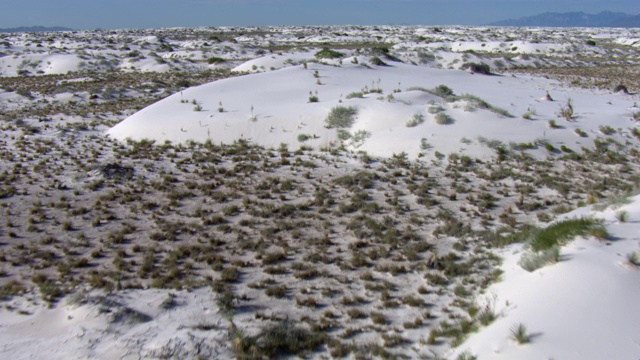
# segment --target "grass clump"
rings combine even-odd
[[[456,358],[456,360],[476,360],[477,358],[478,357],[472,354],[467,351],[464,352],[459,354]]]
[[[420,113],[415,113],[412,117],[411,119],[406,122],[406,127],[414,127],[419,125],[423,123],[424,121],[424,116]]]
[[[581,137],[588,137],[588,135],[584,130],[577,128],[575,129],[575,133]]]
[[[364,93],[362,92],[351,92],[344,97],[347,99],[358,98],[362,98],[364,97]]]
[[[452,96],[454,93],[452,89],[445,85],[440,84],[442,85],[439,85],[430,92],[433,93],[433,94],[444,98],[447,97]]]
[[[300,134],[297,136],[297,140],[300,142],[304,142],[312,138],[313,137],[307,134]]]
[[[354,124],[357,113],[357,108],[353,107],[337,106],[331,109],[326,119],[325,118],[326,127],[330,129],[333,128],[349,128]]]
[[[616,212],[615,216],[618,221],[624,223],[628,222],[629,218],[629,212],[625,210],[621,210],[621,211]]]
[[[288,355],[302,355],[307,352],[309,352],[322,345],[327,341],[327,336],[320,332],[313,332],[295,324],[292,321],[286,320],[267,327],[262,330],[258,335],[250,337],[246,337],[237,330],[235,331],[233,344],[236,355],[238,359],[248,359],[277,358]]]
[[[323,48],[323,49],[315,53],[315,57],[321,59],[331,59],[340,58],[344,56],[344,54],[340,52],[327,48]]]
[[[453,119],[446,114],[442,112],[441,113],[437,113],[434,117],[436,123],[440,125],[448,125],[453,123]]]
[[[628,254],[627,255],[627,260],[629,264],[635,268],[640,267],[640,253],[637,251],[635,251]]]
[[[464,63],[461,67],[461,69],[470,71],[472,73],[476,73],[486,75],[491,75],[491,70],[489,65],[482,63],[476,63],[470,62],[472,63]]]
[[[577,219],[569,219],[555,223],[535,234],[530,243],[531,249],[536,252],[549,249],[555,247],[564,245],[571,241],[574,237],[591,235],[603,240],[609,235],[601,221],[593,218],[584,217]]]
[[[560,249],[556,246],[551,247],[551,248],[536,252],[527,252],[523,254],[519,262],[520,266],[527,271],[532,272],[546,265],[555,263],[559,261],[560,257]]]
[[[486,109],[501,116],[512,118],[515,117],[506,110],[502,108],[497,107],[490,104],[484,100],[474,95],[468,94],[464,94],[460,96],[460,98],[467,101],[474,107],[482,109]]]
[[[385,62],[378,57],[377,56],[373,56],[369,61],[372,65],[381,66],[389,66]]]
[[[526,328],[524,324],[520,323],[515,325],[511,328],[511,338],[515,341],[520,345],[528,343],[530,339]]]
[[[218,57],[212,56],[207,59],[208,64],[217,64],[222,63],[226,61],[226,59]]]

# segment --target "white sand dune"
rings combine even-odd
[[[599,212],[584,208],[565,214],[561,218],[588,216],[604,219],[613,241],[605,243],[592,239],[579,238],[561,249],[561,262],[528,273],[518,265],[522,248],[521,244],[504,251],[503,280],[488,289],[486,299],[495,303],[495,309],[500,315],[496,321],[472,336],[458,348],[451,358],[466,350],[482,359],[636,359],[640,354],[640,313],[635,310],[640,302],[640,270],[627,261],[626,255],[640,250],[640,196],[636,196],[633,202],[618,209]],[[530,342],[521,346],[511,339],[511,328],[520,323],[526,327],[530,336]],[[619,211],[629,211],[629,221],[622,223],[616,220],[615,213]]]
[[[230,143],[241,138],[265,147],[276,147],[283,143],[293,147],[299,146],[298,136],[304,134],[312,136],[305,144],[317,148],[338,144],[336,129],[326,129],[325,119],[331,108],[338,106],[355,106],[358,110],[357,120],[350,131],[366,130],[371,136],[362,144],[346,145],[354,150],[362,150],[377,156],[387,156],[404,151],[414,158],[422,151],[420,145],[423,138],[441,153],[461,151],[480,156],[494,153],[477,142],[478,138],[495,139],[507,144],[511,142],[519,143],[548,142],[557,147],[564,146],[579,151],[582,147],[593,148],[593,140],[602,136],[598,129],[603,125],[622,130],[616,136],[629,137],[632,98],[626,95],[565,88],[550,80],[530,77],[492,76],[476,75],[457,70],[443,70],[396,63],[391,66],[373,66],[369,68],[346,61],[341,67],[311,63],[306,70],[298,65],[275,71],[226,79],[185,90],[138,112],[111,129],[108,134],[119,139],[153,139],[160,142],[211,141],[215,143]],[[478,96],[490,104],[508,111],[514,117],[506,117],[484,109],[470,109],[465,101],[449,103],[443,99],[412,87],[434,88],[442,83],[458,93]],[[437,125],[428,111],[429,104],[434,102],[441,105],[454,122],[450,125]],[[568,122],[557,115],[570,98],[575,110],[575,121]],[[410,128],[405,123],[416,113],[422,114],[426,120],[423,124]],[[348,93],[381,88],[382,93],[369,93],[360,98],[346,99]],[[553,102],[542,100],[547,90],[557,100]],[[560,129],[550,129],[547,122],[553,119],[560,125]],[[320,102],[310,104],[309,96],[317,93]],[[575,133],[578,127],[588,135],[582,138]],[[520,117],[528,111],[533,114],[529,120]],[[538,153],[544,157],[547,151],[540,147]],[[194,100],[203,111],[195,111]],[[472,144],[462,143],[463,138],[472,140]],[[313,76],[317,70],[318,80]]]

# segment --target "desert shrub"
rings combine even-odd
[[[442,85],[439,85],[435,88],[432,91],[433,94],[444,98],[444,97],[448,97],[453,95],[454,93],[452,89],[445,85],[440,84]]]
[[[40,273],[33,276],[31,280],[39,287],[40,292],[42,299],[50,303],[55,302],[58,298],[63,296],[64,293],[60,286],[53,281],[47,278],[44,274]]]
[[[636,251],[634,251],[632,252],[627,254],[627,256],[626,256],[628,264],[629,264],[634,267],[639,267],[640,265],[640,252]]]
[[[470,72],[475,73],[487,75],[491,75],[491,69],[489,65],[482,63],[476,63],[470,62],[472,63],[464,63],[461,67],[461,69],[465,70],[469,70]]]
[[[235,282],[237,281],[239,276],[239,272],[237,268],[232,266],[231,267],[227,267],[222,270],[220,276],[220,280],[226,282]]]
[[[300,134],[297,136],[297,140],[300,142],[304,142],[312,138],[311,137],[311,136],[307,134]]]
[[[436,114],[435,114],[434,118],[436,123],[440,125],[448,125],[453,123],[453,119],[443,112],[441,112]]]
[[[370,64],[378,66],[389,66],[385,62],[378,57],[377,56],[373,56],[369,61]]]
[[[346,99],[359,98],[363,98],[364,95],[363,92],[351,92],[345,96]]]
[[[558,246],[553,246],[553,247],[536,252],[525,252],[521,257],[519,264],[521,267],[527,271],[532,272],[538,269],[547,265],[557,263],[560,258],[560,250]]]
[[[564,144],[560,146],[562,147],[560,148],[562,152],[569,153],[573,153],[573,150],[569,148],[565,145]]]
[[[351,140],[351,145],[355,147],[359,147],[363,145],[367,138],[371,136],[371,132],[364,130],[359,130],[355,132],[354,132],[350,138]]]
[[[331,109],[325,121],[327,128],[348,128],[352,126],[355,121],[355,117],[357,114],[357,108],[353,107],[337,106]]]
[[[348,131],[343,129],[338,129],[337,132],[337,138],[342,141],[346,141],[352,138],[352,134]]]
[[[492,323],[497,317],[495,310],[492,305],[487,305],[481,310],[476,314],[476,319],[484,326],[486,326]]]
[[[527,332],[527,330],[524,324],[520,323],[513,326],[510,331],[511,331],[511,338],[519,344],[524,344],[529,342],[529,336]]]
[[[599,129],[603,134],[607,135],[611,135],[616,133],[616,131],[613,127],[605,125],[604,126],[600,126]]]
[[[280,357],[283,355],[298,355],[312,350],[326,342],[327,338],[325,334],[320,332],[312,332],[287,320],[270,326],[264,329],[258,336],[255,343],[262,354],[270,358]],[[239,358],[246,358],[240,355]],[[250,358],[256,358],[251,355]]]
[[[549,120],[548,123],[549,128],[554,129],[560,128],[559,127],[556,122],[556,121],[552,119],[553,120]]]
[[[588,134],[584,131],[578,128],[576,128],[575,131],[575,133],[581,137],[588,137]]]
[[[606,229],[600,220],[584,217],[582,218],[565,220],[553,224],[535,234],[533,238],[529,243],[533,251],[539,251],[549,249],[555,246],[561,246],[571,241],[574,237],[592,235],[596,232],[602,232],[605,234],[600,236],[606,237]]]
[[[319,58],[320,59],[329,59],[340,58],[344,56],[344,54],[340,52],[332,50],[328,48],[323,48],[323,49],[315,53],[315,57]]]
[[[445,109],[439,104],[436,104],[429,106],[427,111],[431,114],[436,114],[444,111]]]
[[[514,117],[507,110],[494,106],[490,104],[484,100],[474,95],[468,94],[464,94],[459,97],[469,102],[469,104],[472,108],[476,107],[482,109],[486,109],[499,115],[506,117]]]
[[[287,287],[284,285],[274,285],[272,286],[268,286],[265,290],[265,294],[269,296],[278,298],[282,298],[286,296]]]
[[[622,223],[628,222],[629,216],[629,212],[625,210],[621,210],[621,211],[616,212],[615,217],[619,222],[624,222]]]
[[[617,93],[618,92],[622,92],[626,94],[629,94],[627,87],[621,84],[618,84],[613,90],[613,92]]]
[[[280,251],[273,251],[275,252],[271,252],[265,253],[262,257],[262,263],[265,265],[269,265],[278,263],[286,260],[287,258],[286,254],[284,252]]]
[[[420,149],[424,151],[430,149],[432,146],[428,141],[426,138],[422,138],[420,142]]]
[[[216,283],[212,286],[220,288],[215,290],[219,293],[216,302],[217,305],[223,313],[229,316],[233,315],[234,311],[235,311],[234,306],[235,296],[232,291],[230,287],[223,285],[225,284]]]
[[[0,300],[7,300],[14,296],[22,293],[27,290],[25,286],[24,286],[16,280],[12,279],[4,285],[0,287]]]
[[[345,175],[335,179],[333,182],[348,189],[352,191],[360,189],[363,190],[372,188],[374,184],[374,181],[378,179],[377,175],[373,173],[366,171],[360,171],[353,175]]]
[[[406,127],[414,127],[423,123],[424,121],[424,116],[420,113],[415,113],[412,117],[411,119],[406,122]]]
[[[564,118],[568,121],[572,121],[574,113],[572,102],[572,99],[568,99],[566,105],[567,106],[561,106],[558,115]]]
[[[477,356],[474,355],[467,351],[465,351],[461,353],[456,357],[456,360],[477,360]]]
[[[215,64],[222,63],[226,61],[226,59],[218,57],[212,56],[207,59],[208,64]]]

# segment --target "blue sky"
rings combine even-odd
[[[270,25],[380,24],[475,25],[511,18],[534,15],[544,12],[584,11],[594,13],[606,10],[640,14],[640,0],[612,0],[608,1],[576,0],[0,0],[0,28],[23,26],[64,26],[77,29],[112,28],[135,28],[189,26]]]

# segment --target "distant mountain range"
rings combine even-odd
[[[604,11],[597,14],[588,14],[584,12],[550,13],[545,13],[533,16],[519,18],[500,21],[488,24],[498,26],[530,26],[553,27],[640,27],[640,15],[632,15],[624,13]]]
[[[56,26],[52,27],[34,26],[30,27],[26,27],[6,28],[0,28],[0,32],[4,33],[17,32],[40,32],[61,31],[67,31],[74,30],[69,28]]]

